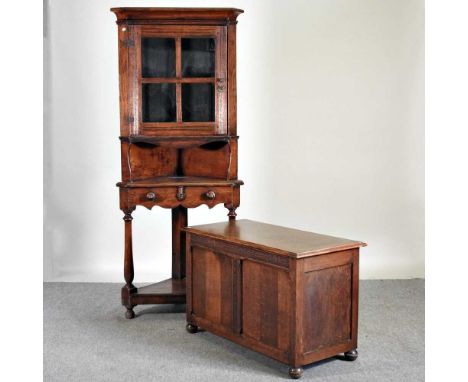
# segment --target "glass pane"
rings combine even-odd
[[[215,39],[211,38],[184,38],[181,40],[182,52],[182,77],[215,77]]]
[[[186,122],[205,122],[214,121],[215,108],[214,97],[214,85],[211,83],[193,84],[187,83],[189,84],[182,84],[182,119]]]
[[[175,39],[169,38],[142,38],[141,45],[142,62],[141,63],[143,77],[175,77]]]
[[[176,85],[169,83],[162,83],[160,84],[142,84],[142,110],[143,122],[176,122]]]

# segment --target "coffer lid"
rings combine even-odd
[[[295,258],[300,258],[318,255],[366,246],[364,242],[351,240],[325,235],[279,226],[248,220],[242,219],[225,222],[187,227],[184,231],[201,236],[213,238],[279,254]]]

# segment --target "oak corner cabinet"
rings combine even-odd
[[[187,268],[187,330],[191,333],[196,333],[199,327],[277,360],[288,365],[291,378],[301,378],[304,365],[343,353],[342,359],[352,361],[357,358],[359,265],[359,250],[365,243],[302,231],[246,220],[233,221],[185,228],[186,234]]]
[[[119,54],[121,181],[117,185],[120,190],[120,207],[124,214],[125,230],[124,276],[126,283],[122,289],[122,303],[126,308],[126,318],[134,318],[133,307],[140,304],[185,303],[185,237],[181,229],[187,225],[187,209],[205,205],[210,208],[222,202],[229,211],[229,220],[235,219],[240,200],[240,187],[243,183],[237,176],[236,78],[236,18],[243,10],[227,8],[111,8],[117,17]],[[172,209],[172,279],[137,289],[133,284],[134,272],[132,248],[132,213],[138,205],[150,209],[155,206]]]

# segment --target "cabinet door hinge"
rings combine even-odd
[[[123,43],[124,47],[128,47],[126,48],[134,46],[135,44],[134,40],[128,39],[124,40]]]
[[[127,122],[130,123],[134,122],[134,117],[132,116],[128,116],[127,118]]]

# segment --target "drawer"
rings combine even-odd
[[[228,186],[185,186],[163,187],[151,187],[124,189],[120,191],[126,193],[129,205],[142,205],[150,209],[154,206],[159,206],[165,208],[173,208],[181,205],[187,208],[193,208],[202,205],[206,205],[211,208],[218,204],[223,203],[228,204],[233,202],[233,187]],[[125,198],[125,195],[120,196]]]

